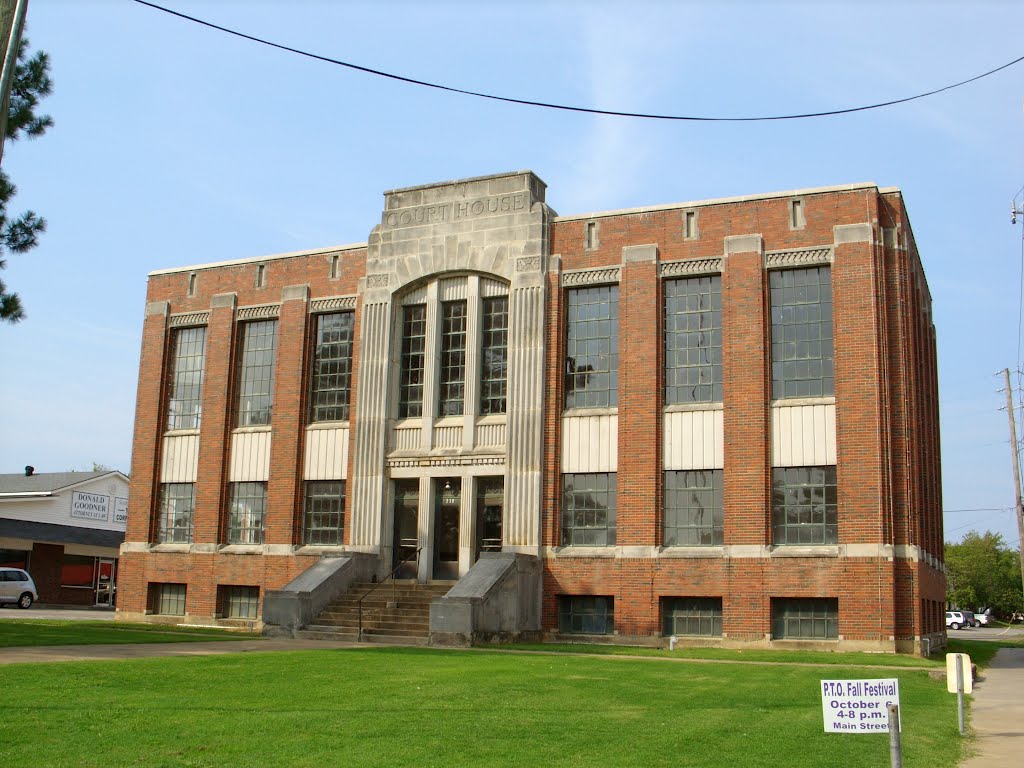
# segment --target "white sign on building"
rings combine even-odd
[[[73,492],[71,498],[71,517],[93,520],[108,521],[110,516],[110,497],[106,495],[82,492]]]
[[[865,680],[821,680],[824,731],[828,733],[888,733],[888,704],[899,704],[899,679],[869,679]]]
[[[115,497],[114,518],[114,522],[120,524],[124,524],[127,522],[128,498]]]

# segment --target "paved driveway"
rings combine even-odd
[[[981,627],[956,630],[947,630],[947,637],[953,639],[976,640],[995,640],[1018,639],[1024,636],[1024,625],[1017,624],[1009,627]]]

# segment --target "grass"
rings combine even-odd
[[[163,643],[250,639],[255,635],[215,629],[172,627],[166,625],[104,621],[75,621],[35,619],[2,619],[0,623],[0,648],[9,647],[73,645]]]
[[[510,649],[571,654],[591,654],[617,656],[662,657],[677,659],[760,662],[769,663],[888,667],[919,667],[925,669],[945,665],[944,657],[927,659],[906,655],[863,653],[844,653],[791,650],[740,650],[717,648],[678,648],[672,651],[665,649],[641,647],[592,644],[550,644],[520,644],[501,646]]]
[[[823,733],[820,679],[900,678],[904,766],[913,768],[958,764],[964,745],[957,732],[955,699],[923,670],[878,671],[855,666],[787,667],[652,661],[648,659],[399,648],[363,648],[332,651],[272,653],[8,666],[3,668],[5,716],[0,721],[5,767],[218,766],[532,766],[560,767],[780,766],[864,768],[888,764],[888,736]]]
[[[1019,638],[998,640],[972,640],[949,636],[947,652],[967,653],[971,657],[971,661],[981,667],[987,666],[1000,648],[1019,648],[1024,647],[1024,638]]]

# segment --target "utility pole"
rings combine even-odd
[[[1015,508],[1018,530],[1018,544],[1020,555],[1020,563],[1022,579],[1022,585],[1024,585],[1024,503],[1022,503],[1018,445],[1016,434],[1015,420],[1009,369],[1004,369],[1010,432],[1015,498]]]
[[[2,57],[2,71],[0,71],[0,163],[2,163],[3,150],[5,141],[11,88],[13,84],[28,0],[0,0],[0,57]]]

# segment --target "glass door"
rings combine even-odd
[[[502,523],[504,503],[504,477],[482,477],[477,482],[476,528],[476,537],[473,561],[478,560],[481,552],[500,552],[502,547]]]
[[[401,566],[395,574],[395,578],[404,579],[413,579],[417,577],[418,559],[417,554],[418,538],[419,480],[401,480],[395,483],[393,556],[392,569]]]
[[[457,478],[441,478],[436,481],[435,491],[434,548],[433,579],[444,580],[458,579],[459,526],[461,503],[461,481]]]
[[[99,558],[97,562],[96,595],[96,606],[113,606],[114,601],[116,560],[111,559]]]

